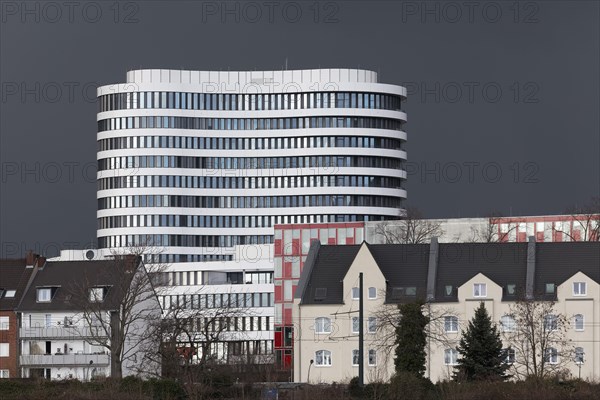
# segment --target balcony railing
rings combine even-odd
[[[23,366],[59,366],[108,365],[109,363],[109,355],[105,354],[59,354],[55,355],[20,355],[20,364]]]
[[[82,326],[53,326],[49,327],[30,327],[20,328],[19,334],[21,339],[31,339],[42,338],[59,339],[57,338],[66,339],[78,339],[96,336],[104,336],[105,334],[104,329]]]

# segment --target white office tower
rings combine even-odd
[[[169,265],[162,303],[165,308],[198,307],[216,307],[234,298],[252,310],[244,320],[242,330],[260,330],[270,343],[247,342],[216,345],[215,353],[268,352],[272,349],[273,299],[273,237],[275,224],[368,221],[395,219],[403,215],[406,133],[402,130],[407,116],[402,110],[407,90],[400,86],[378,83],[376,72],[352,69],[317,69],[274,71],[226,71],[136,70],[127,73],[127,82],[99,87],[98,135],[98,245],[101,252],[124,251],[131,247],[150,246],[156,249],[146,261]],[[259,261],[248,260],[247,254],[254,254],[260,249]],[[240,297],[241,291],[252,296]]]
[[[200,261],[232,260],[235,245],[272,243],[274,223],[344,222],[395,219],[402,214],[406,192],[403,188],[406,133],[402,130],[407,115],[400,110],[407,91],[403,87],[378,83],[376,72],[348,69],[318,69],[312,70],[222,72],[216,71],[136,70],[127,73],[127,83],[103,86],[98,89],[100,109],[98,115],[98,247],[107,249],[143,245],[159,246],[162,250],[156,261],[170,263]]]

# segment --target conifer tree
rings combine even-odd
[[[426,354],[425,350],[426,342],[426,327],[429,322],[429,318],[422,313],[422,304],[418,303],[408,303],[399,305],[400,319],[396,332],[396,349],[395,366],[396,372],[407,372],[422,378],[425,371]]]
[[[503,350],[500,335],[495,324],[493,324],[483,302],[482,302],[476,311],[474,317],[469,323],[468,327],[462,334],[457,350],[460,355],[454,376],[455,380],[481,381],[484,380],[490,381],[507,379],[506,371],[509,366],[504,361],[506,356]]]

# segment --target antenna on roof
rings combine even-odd
[[[286,56],[285,61],[285,70],[288,70],[288,59]]]

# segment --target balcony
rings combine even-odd
[[[110,365],[109,355],[105,354],[60,354],[58,355],[20,355],[20,364],[27,367],[38,366],[69,366]]]
[[[21,339],[80,339],[95,336],[104,336],[104,331],[99,328],[93,328],[81,326],[71,326],[67,327],[61,326],[52,326],[50,327],[30,327],[20,328],[19,334]]]

